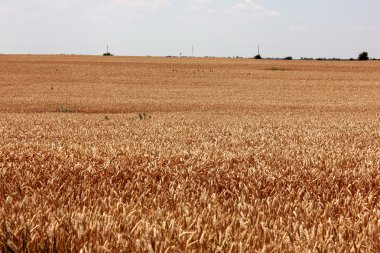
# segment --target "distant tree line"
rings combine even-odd
[[[348,59],[334,58],[315,58],[305,57],[301,57],[301,60],[309,60],[326,61],[344,61],[348,60],[353,61],[357,60],[361,61],[376,60],[378,60],[374,58],[370,59],[367,52],[363,51],[365,52],[360,53],[357,59],[352,58]],[[288,56],[283,58],[263,58],[258,54],[252,59],[258,59],[277,60],[293,60],[292,56]],[[239,58],[238,56],[237,58]]]
[[[376,59],[374,58],[370,59],[368,53],[369,52],[364,51],[358,55],[357,59],[352,58],[348,59],[334,58],[321,58],[303,57],[299,58],[302,60],[308,60],[327,61],[346,61],[348,60],[353,61],[357,60],[361,61],[376,60],[380,60],[380,59]],[[258,60],[262,59],[271,60],[293,60],[293,56],[289,56],[282,58],[274,57],[276,58],[263,58],[259,53],[253,57],[248,59],[254,59]],[[108,50],[108,45],[107,47],[107,51],[102,55],[105,56],[114,56]],[[235,56],[231,58],[234,58],[239,59],[243,59],[244,57]],[[205,56],[205,58],[214,58],[216,57],[210,56]],[[177,57],[175,56],[165,56],[168,57]],[[230,58],[232,57],[227,57]]]
[[[360,53],[358,57],[356,59],[352,58],[347,59],[337,58],[336,57],[332,58],[324,58],[326,57],[321,58],[303,57],[300,58],[300,60],[308,60],[327,61],[347,61],[347,60],[351,61],[360,60],[358,61],[376,60],[380,60],[380,59],[370,58],[369,59],[368,52],[363,51],[365,52]],[[293,60],[293,58],[292,56],[288,56],[283,58],[275,57],[270,57],[264,58],[259,54],[258,54],[253,57],[247,59],[254,59],[258,60],[262,59],[269,60]],[[234,56],[232,57],[226,57],[228,58],[243,59],[246,57]]]

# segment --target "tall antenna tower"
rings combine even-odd
[[[106,51],[107,55],[109,53],[109,49],[107,44]]]
[[[192,44],[192,57],[194,57],[194,46]]]
[[[260,55],[260,44],[258,44],[258,55]]]

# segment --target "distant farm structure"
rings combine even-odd
[[[106,48],[106,53],[103,54],[103,56],[112,56],[114,55],[109,52],[109,49],[108,44]]]

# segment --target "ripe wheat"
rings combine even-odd
[[[166,252],[380,252],[380,116],[380,64],[352,62],[257,61],[240,59],[195,59],[117,58],[46,56],[0,56],[0,251]],[[284,71],[272,71],[274,67]]]

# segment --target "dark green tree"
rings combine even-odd
[[[368,52],[363,52],[359,54],[358,59],[358,60],[362,61],[366,61],[369,60]]]

